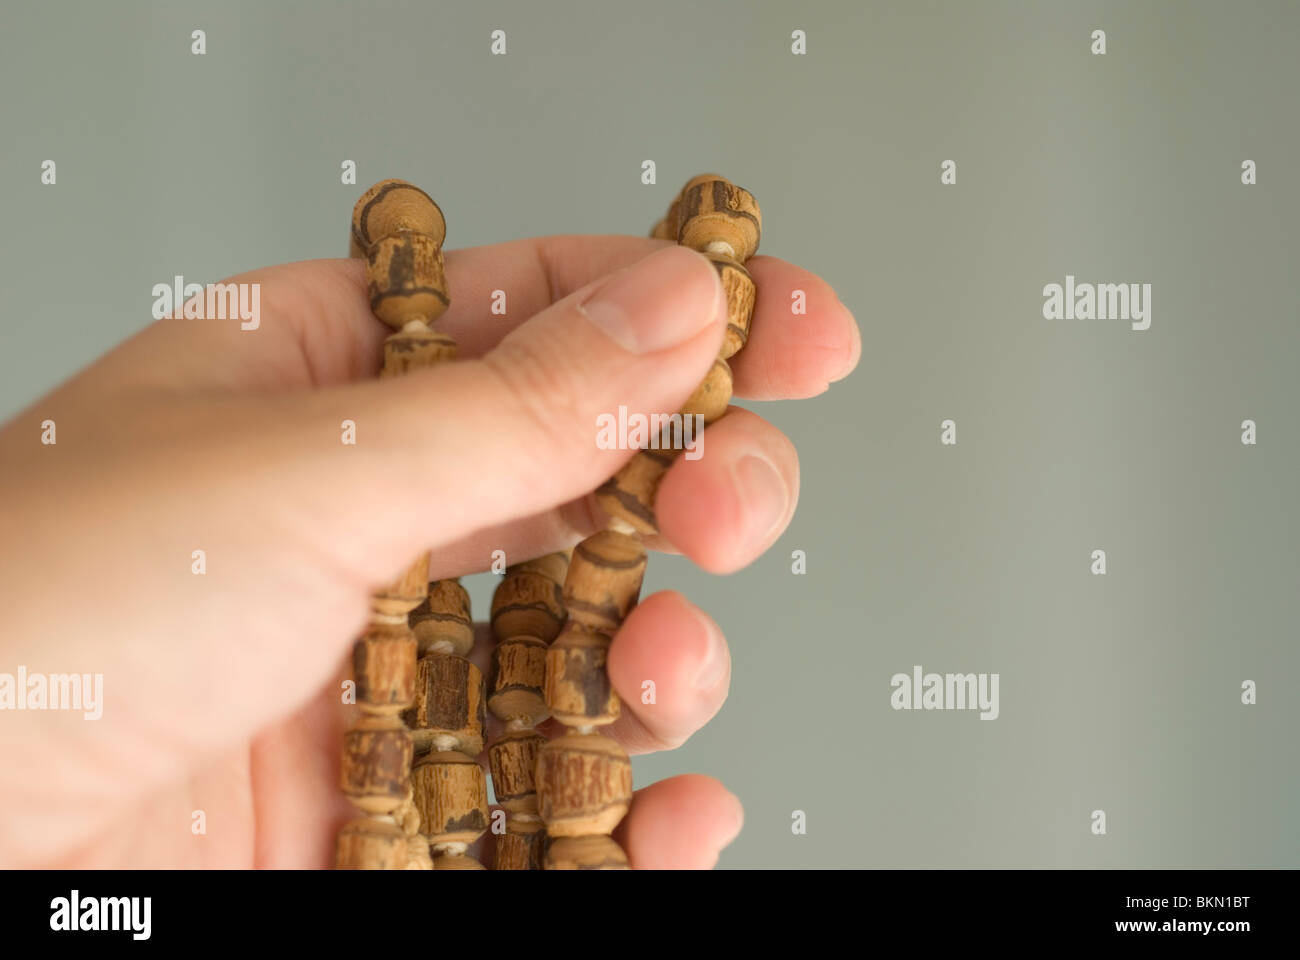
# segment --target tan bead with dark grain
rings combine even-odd
[[[621,708],[620,699],[611,684],[606,668],[611,639],[603,634],[590,631],[578,624],[570,623],[546,653],[546,702],[553,716],[560,722],[569,726],[600,726],[612,723],[618,718]]]
[[[518,824],[508,821],[507,832],[497,838],[494,865],[494,870],[543,870],[544,857],[549,838],[545,831],[544,826],[540,821]]]
[[[549,845],[544,858],[545,870],[629,870],[627,857],[620,845],[606,834],[555,838]]]
[[[539,754],[537,773],[539,811],[551,836],[575,836],[611,832],[626,814],[632,793],[631,767],[627,754],[617,742],[599,734],[584,734],[571,732],[547,743]]]
[[[410,321],[418,319],[430,324],[445,311],[449,304],[442,251],[430,236],[414,233],[403,233],[381,238],[370,246],[367,256],[368,297],[372,312],[386,324],[400,330]]]
[[[405,717],[411,729],[413,739],[418,749],[458,750],[475,757],[483,748],[485,710],[482,675],[477,666],[465,658],[451,654],[432,652],[420,658],[417,664],[415,706]]]
[[[728,311],[728,323],[720,353],[721,359],[726,359],[737,353],[747,341],[756,299],[756,285],[750,273],[743,265],[731,258],[719,253],[706,252],[705,255],[713,265],[720,278]]]
[[[485,831],[489,822],[485,774],[474,758],[455,751],[444,751],[426,754],[418,758],[411,772],[414,802],[421,815],[420,831],[432,845],[475,842]]]
[[[341,829],[336,842],[336,869],[375,870],[401,870],[407,868],[409,855],[407,836],[387,818],[364,817],[352,820]]]
[[[537,806],[535,773],[538,753],[548,740],[530,729],[507,732],[489,748],[489,764],[497,804],[509,813],[536,813]]]
[[[411,323],[386,338],[384,342],[384,359],[380,374],[381,379],[404,375],[414,370],[427,368],[455,360],[457,353],[457,344],[452,338],[434,331],[425,323],[417,321]]]
[[[506,577],[516,573],[533,573],[542,575],[552,582],[562,585],[564,581],[570,561],[572,550],[567,550],[549,554],[511,566],[507,570]]]
[[[463,657],[474,644],[473,624],[468,593],[456,578],[428,582],[426,601],[410,613],[409,624],[418,642],[421,656],[443,644],[449,645],[447,651]]]
[[[523,721],[530,726],[537,725],[549,715],[543,690],[546,672],[546,642],[533,637],[519,636],[498,642],[492,653],[488,703],[489,709],[498,719]]]
[[[718,358],[713,364],[703,380],[683,406],[682,415],[702,415],[705,424],[712,423],[726,413],[732,394],[732,371],[724,359]],[[698,434],[692,433],[691,443],[699,443]]]
[[[376,590],[371,599],[371,607],[377,613],[389,616],[404,616],[424,602],[427,592],[429,553],[425,552],[413,560],[396,580]]]
[[[409,232],[429,236],[438,247],[444,243],[446,235],[445,219],[439,207],[426,192],[408,182],[397,179],[387,179],[374,184],[359,199],[354,207],[352,217],[352,248],[366,251],[378,239],[395,234]]]
[[[399,713],[412,705],[415,699],[416,667],[416,640],[405,624],[378,624],[371,624],[353,648],[353,674],[358,705],[368,713]]]
[[[369,813],[386,814],[398,809],[406,801],[410,788],[409,774],[413,757],[413,745],[409,732],[397,717],[385,715],[363,715],[355,727],[344,734],[340,779],[343,792],[353,804]]]
[[[678,243],[701,252],[708,250],[722,253],[739,262],[743,262],[753,256],[758,248],[761,236],[761,212],[755,198],[746,190],[722,178],[711,178],[705,175],[696,179],[683,191],[678,214]]]
[[[557,582],[539,573],[522,570],[507,574],[494,592],[492,605],[491,624],[495,637],[531,636],[546,641],[553,639],[558,633],[564,621],[565,613],[561,589]]]
[[[563,590],[562,600],[570,621],[600,631],[611,633],[616,631],[638,599],[647,559],[646,550],[638,538],[607,529],[584,540],[575,549]]]
[[[594,496],[601,509],[609,516],[623,521],[641,534],[652,535],[658,532],[654,509],[654,504],[658,488],[664,474],[674,461],[677,451],[665,449],[639,450],[619,471],[596,490]]]

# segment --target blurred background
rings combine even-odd
[[[5,419],[150,320],[153,284],[177,275],[201,283],[274,262],[345,255],[349,210],[367,184],[394,175],[422,185],[444,207],[451,248],[555,232],[645,233],[691,174],[716,170],[752,190],[763,205],[763,250],[822,273],[863,325],[864,355],[858,372],[813,401],[751,405],[787,432],[801,451],[803,496],[792,526],[765,558],[732,577],[709,577],[679,558],[652,557],[644,593],[675,587],[713,613],[733,645],[732,695],[720,716],[678,751],[634,760],[637,783],[691,770],[716,775],[744,801],[748,822],[722,867],[1300,867],[1296,746],[1300,556],[1297,297],[1299,5],[1284,3],[603,3],[7,2],[0,16],[0,200],[8,228],[0,233],[0,416]],[[928,672],[1000,673],[1000,716],[890,709],[890,677],[918,663]],[[1042,287],[1077,280],[1153,284],[1151,329],[1135,333],[1124,320],[1044,320]],[[495,577],[467,579],[478,615],[486,614]],[[507,55],[489,55],[490,32],[506,31]],[[1258,445],[1241,445],[1242,420],[1258,422]],[[57,187],[39,182],[44,159],[57,161]],[[940,445],[942,420],[957,422],[957,445]],[[1092,550],[1107,551],[1107,575],[1091,575]],[[340,184],[342,161],[357,162],[357,186]],[[1257,163],[1258,185],[1242,186],[1241,162]],[[1241,704],[1242,681],[1258,683],[1258,704]],[[191,55],[192,30],[206,31],[207,54]],[[940,185],[943,161],[956,162],[957,184]],[[792,31],[806,32],[807,54],[791,54]],[[657,184],[640,183],[645,159],[657,163]],[[1095,809],[1106,811],[1106,836],[1090,832]],[[1106,55],[1091,54],[1095,29],[1106,31]],[[792,574],[793,550],[806,552],[806,575]]]

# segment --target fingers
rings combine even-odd
[[[635,792],[629,811],[613,835],[627,854],[632,869],[709,869],[715,866],[720,852],[733,841],[743,827],[743,809],[738,799],[713,778],[699,775],[681,775],[657,782]]]

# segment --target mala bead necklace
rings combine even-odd
[[[472,644],[467,596],[455,580],[428,584],[428,552],[415,559],[397,581],[373,593],[370,626],[354,647],[353,666],[360,720],[344,737],[341,771],[342,792],[365,814],[343,826],[336,843],[336,866],[341,869],[427,869],[435,865],[430,855],[431,842],[444,859],[453,859],[486,828],[486,793],[481,767],[465,757],[479,778],[459,772],[461,748],[476,753],[482,748],[482,688],[478,671],[460,657]],[[455,359],[456,343],[431,327],[448,306],[442,247],[447,227],[441,210],[425,192],[401,180],[385,180],[368,189],[353,208],[350,253],[366,260],[370,308],[377,317],[396,331],[385,340],[381,377],[392,377]],[[417,743],[433,753],[422,756],[412,771]],[[467,807],[477,818],[453,815]],[[429,782],[443,773],[443,783]],[[414,610],[416,632],[409,623]]]
[[[535,774],[538,809],[551,839],[543,858],[546,869],[627,869],[627,856],[610,834],[626,813],[633,794],[629,756],[616,741],[596,731],[618,719],[621,703],[609,680],[606,665],[612,639],[639,596],[648,555],[640,537],[657,533],[653,504],[659,481],[675,457],[668,444],[660,443],[660,449],[642,450],[596,492],[596,500],[610,519],[606,529],[582,541],[574,550],[561,593],[568,621],[545,655],[545,704],[554,718],[568,728],[564,734],[540,746]],[[725,415],[732,392],[732,374],[726,360],[745,345],[755,302],[755,284],[743,264],[757,251],[761,232],[761,213],[753,195],[723,178],[708,174],[690,179],[651,236],[670,239],[703,253],[718,271],[726,298],[729,325],[717,360],[681,411],[683,417],[697,415],[707,424]]]
[[[506,832],[497,838],[494,870],[541,870],[547,836],[538,809],[535,774],[538,754],[548,740],[533,728],[550,715],[544,693],[547,645],[559,635],[565,619],[562,591],[570,561],[570,550],[509,567],[493,595],[491,625],[496,643],[493,650],[489,684],[488,707],[506,725],[503,734],[489,747],[489,761],[496,800],[506,813]]]

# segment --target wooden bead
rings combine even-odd
[[[509,567],[506,576],[508,577],[515,573],[533,573],[542,575],[552,582],[557,584],[562,585],[566,576],[572,553],[572,549],[549,554]]]
[[[558,837],[549,844],[544,859],[545,870],[625,870],[629,868],[626,854],[618,843],[606,835],[587,835],[570,837]]]
[[[647,559],[646,551],[640,539],[607,529],[581,542],[575,549],[563,590],[563,603],[570,621],[603,632],[614,633],[638,599]]]
[[[549,716],[543,689],[546,675],[546,642],[532,637],[519,636],[498,643],[492,653],[488,705],[493,714],[500,719],[522,721],[532,727]]]
[[[473,758],[457,751],[445,751],[426,754],[418,758],[411,773],[414,802],[421,815],[420,831],[431,845],[473,843],[486,831],[488,820],[487,792],[484,771]]]
[[[445,311],[449,304],[442,251],[430,236],[414,233],[404,233],[378,239],[368,250],[367,262],[368,292],[371,310],[383,322],[399,330],[412,321],[418,319],[430,324]]]
[[[547,642],[557,635],[564,621],[565,611],[561,588],[556,582],[542,574],[525,570],[507,574],[494,592],[492,606],[491,623],[494,634],[499,640],[517,636],[531,636]]]
[[[484,866],[474,858],[463,855],[451,855],[445,854],[433,859],[433,869],[438,870],[487,870]]]
[[[718,357],[700,384],[684,404],[682,411],[684,415],[702,415],[706,424],[714,422],[726,413],[732,394],[732,373],[727,361]]]
[[[599,734],[570,733],[550,741],[539,752],[537,775],[539,811],[551,836],[576,836],[611,832],[626,814],[632,793],[631,767],[627,754],[617,742]]]
[[[405,801],[410,790],[409,776],[413,755],[413,744],[409,733],[397,717],[382,715],[365,715],[344,737],[340,779],[343,792],[354,805],[370,813],[387,814],[399,808]]]
[[[389,624],[377,623],[371,625],[353,647],[353,675],[356,686],[357,703],[365,712],[397,714],[411,706],[415,701],[416,667],[416,640],[405,624]]]
[[[488,749],[489,763],[497,804],[509,813],[535,814],[537,810],[536,786],[535,779],[537,755],[548,739],[531,730],[508,731]]]
[[[415,559],[395,581],[376,590],[372,596],[371,607],[377,613],[388,616],[405,616],[424,602],[427,592],[429,552],[425,552]]]
[[[728,323],[720,353],[721,359],[726,359],[737,353],[747,341],[756,299],[756,285],[749,271],[737,261],[720,253],[705,252],[706,256],[719,274],[728,310]]]
[[[652,535],[658,532],[654,509],[654,503],[658,487],[663,475],[675,460],[676,451],[662,449],[656,450],[639,450],[619,471],[596,490],[594,496],[601,509],[609,516],[624,521],[641,534]]]
[[[457,750],[476,757],[482,750],[485,716],[482,675],[477,666],[464,657],[432,651],[417,662],[415,707],[405,716],[418,749]]]
[[[457,344],[452,338],[434,331],[424,322],[414,321],[387,337],[384,343],[384,358],[380,376],[386,378],[404,375],[414,370],[427,368],[455,360],[457,353]]]
[[[406,869],[409,855],[407,837],[396,825],[386,818],[363,817],[351,821],[341,829],[337,839],[335,869],[373,870],[399,870]]]
[[[529,829],[521,830],[513,823],[508,823],[507,832],[496,839],[494,870],[542,870],[548,838],[542,823],[538,821],[524,825]]]
[[[418,642],[421,655],[437,650],[463,656],[473,647],[474,637],[469,595],[457,579],[446,579],[428,583],[426,600],[409,615],[409,624]]]
[[[423,190],[403,180],[389,179],[375,184],[364,193],[354,206],[352,217],[352,248],[366,251],[378,239],[398,233],[409,232],[429,236],[438,247],[445,242],[446,228],[445,219],[438,205]]]
[[[740,263],[748,259],[757,251],[761,235],[761,212],[755,199],[748,191],[722,178],[710,178],[706,175],[695,180],[683,193],[678,214],[678,242],[700,252],[710,250],[723,253]]]
[[[613,723],[620,715],[620,699],[611,684],[607,671],[608,650],[612,642],[607,635],[589,631],[579,624],[570,623],[546,653],[546,702],[553,716],[567,726],[599,726]]]

